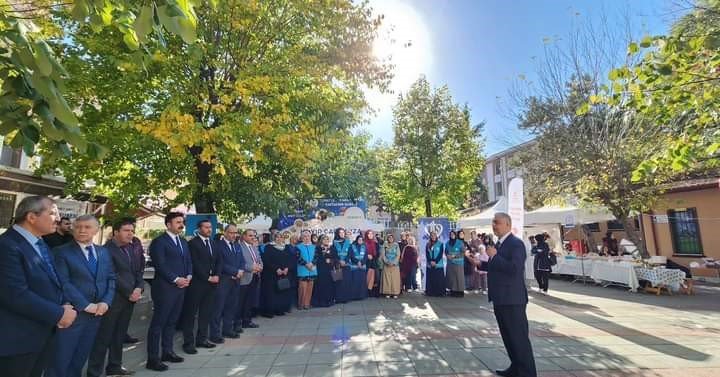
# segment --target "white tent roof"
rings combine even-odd
[[[570,206],[566,207],[552,206],[545,206],[525,214],[525,225],[536,224],[585,224],[606,221],[614,220],[615,218],[605,207],[582,207]]]
[[[372,230],[376,232],[384,231],[385,227],[381,224],[362,218],[350,218],[343,216],[334,216],[314,226],[313,228],[335,228],[342,227],[348,229],[359,229],[363,231],[368,230]]]
[[[241,229],[250,229],[254,230],[258,232],[268,232],[272,224],[272,219],[264,215],[260,215],[246,223],[237,226]]]
[[[500,199],[491,207],[478,214],[463,218],[460,218],[457,223],[457,227],[460,229],[469,228],[488,227],[492,225],[492,220],[496,212],[507,212],[508,208],[507,203],[507,199],[504,197],[500,197]]]

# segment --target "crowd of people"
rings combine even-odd
[[[239,230],[235,223],[224,226],[221,235],[214,236],[210,220],[199,221],[193,239],[185,240],[185,219],[183,213],[171,212],[165,216],[166,231],[151,241],[148,249],[155,275],[151,285],[153,312],[147,334],[147,368],[156,371],[169,370],[167,363],[180,363],[185,360],[174,351],[174,338],[179,330],[182,334],[182,351],[188,355],[197,354],[197,348],[213,348],[229,339],[238,338],[244,329],[260,327],[253,320],[257,315],[269,318],[287,315],[294,307],[298,310],[330,306],[373,297],[398,298],[402,293],[417,291],[421,256],[415,237],[403,232],[398,243],[390,233],[381,241],[372,230],[352,238],[343,228],[336,229],[333,238],[304,231],[298,237],[273,231],[262,243],[253,229]],[[135,235],[135,220],[130,218],[121,219],[112,225],[112,237],[103,246],[92,243],[100,228],[98,220],[90,214],[76,218],[71,232],[68,219],[63,218],[55,228],[56,208],[49,198],[37,196],[23,199],[16,210],[15,225],[0,237],[0,248],[10,251],[0,255],[0,321],[8,328],[0,345],[0,369],[14,376],[79,377],[87,362],[87,377],[134,374],[122,365],[122,350],[134,308],[144,292],[143,274],[145,261],[142,245]],[[441,242],[436,233],[431,233],[425,249],[425,295],[462,297],[467,292],[487,292],[490,261],[498,252],[491,236],[472,232],[470,241],[465,241],[464,231],[452,231],[447,242]]]

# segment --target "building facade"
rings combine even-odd
[[[483,182],[488,191],[488,198],[489,202],[495,202],[501,197],[506,197],[509,183],[513,178],[522,176],[522,169],[513,166],[513,158],[520,152],[534,145],[536,141],[533,140],[517,145],[489,156],[486,159],[485,173],[483,178]]]

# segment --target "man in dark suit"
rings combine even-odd
[[[144,284],[142,270],[135,267],[136,261],[132,249],[132,241],[134,237],[135,221],[126,217],[113,225],[113,238],[106,243],[105,247],[111,256],[116,276],[116,292],[108,312],[103,316],[88,363],[87,377],[101,377],[104,368],[107,375],[130,375],[134,373],[122,367],[123,344],[131,319],[135,303],[140,299]],[[107,366],[104,364],[109,350]]]
[[[57,208],[51,199],[41,196],[29,196],[21,200],[15,211],[15,224],[0,236],[0,323],[2,327],[0,334],[0,370],[3,376],[24,377],[41,377],[51,361],[56,329],[71,327],[78,313],[69,305],[63,305],[63,297],[62,288],[49,247],[41,237],[54,231],[56,224]]]
[[[52,249],[58,246],[60,246],[73,241],[74,239],[71,230],[71,220],[67,217],[62,217],[59,222],[57,226],[57,230],[55,232],[45,236],[43,238],[49,247]]]
[[[153,316],[148,330],[147,343],[148,358],[146,368],[157,371],[164,371],[169,368],[163,361],[178,363],[185,360],[173,351],[174,335],[176,326],[183,304],[186,289],[190,284],[192,277],[192,264],[188,242],[181,236],[184,230],[184,214],[177,212],[169,212],[165,218],[166,232],[153,240],[150,245],[150,255],[155,271],[155,277],[152,282],[151,297],[153,301]],[[162,353],[159,351],[162,339]]]
[[[79,314],[73,326],[58,331],[57,346],[53,363],[46,373],[47,377],[80,377],[93,345],[102,318],[107,312],[115,294],[115,273],[109,252],[102,246],[93,244],[93,239],[100,227],[97,219],[92,215],[84,215],[77,218],[74,225],[74,241],[53,249],[57,272],[63,287],[64,296]]]
[[[257,236],[255,231],[247,228],[243,233],[242,240],[238,241],[238,246],[242,252],[245,263],[245,272],[239,281],[238,296],[238,304],[236,309],[235,324],[235,331],[239,333],[244,328],[257,328],[259,326],[251,321],[251,315],[258,293],[260,278],[260,274],[263,268],[263,262],[256,246],[255,245]]]
[[[234,325],[235,313],[238,301],[238,296],[239,280],[244,276],[245,261],[242,252],[239,247],[235,242],[238,236],[238,231],[235,224],[228,224],[225,228],[222,238],[216,242],[216,250],[222,251],[222,266],[220,280],[217,293],[213,315],[210,327],[210,340],[215,343],[224,343],[223,337],[236,338],[240,335],[234,329]]]
[[[495,374],[508,377],[536,377],[536,369],[531,344],[529,338],[529,327],[526,312],[528,297],[524,279],[525,271],[526,250],[523,241],[511,234],[512,222],[510,217],[507,213],[497,212],[492,222],[493,231],[499,239],[495,247],[488,248],[487,253],[490,258],[488,266],[488,293],[489,299],[493,304],[494,311],[501,335],[511,363],[510,367],[504,370],[498,370]]]
[[[205,348],[214,348],[215,344],[208,342],[208,333],[211,316],[213,312],[217,286],[219,282],[222,265],[222,254],[219,250],[215,250],[214,240],[212,240],[212,223],[208,220],[200,220],[197,226],[197,235],[189,243],[190,253],[193,267],[192,274],[194,278],[188,288],[185,299],[182,316],[183,341],[183,351],[188,354],[197,354],[196,347]],[[196,318],[198,323],[197,334],[195,330]]]

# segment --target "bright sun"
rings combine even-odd
[[[432,66],[432,58],[429,32],[422,18],[413,7],[403,2],[395,0],[381,0],[370,2],[376,14],[384,14],[384,19],[378,34],[378,38],[373,45],[373,52],[376,57],[394,65],[394,77],[390,87],[393,93],[382,94],[376,91],[371,91],[367,93],[370,104],[374,109],[381,111],[396,102],[398,93],[407,91],[412,84],[423,74],[427,74]]]

